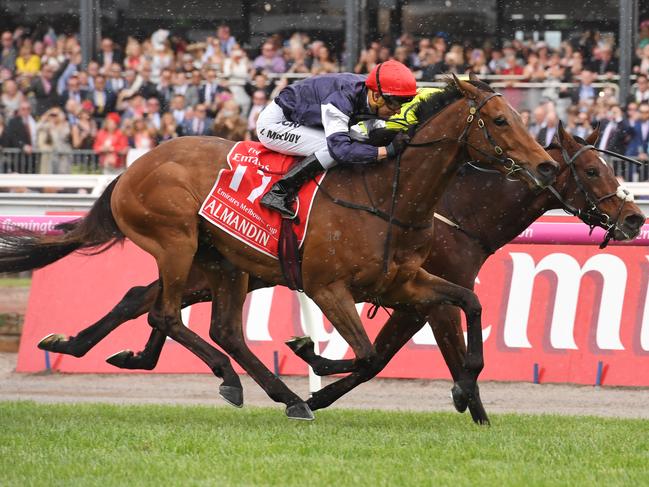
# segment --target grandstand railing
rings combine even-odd
[[[46,174],[97,174],[101,172],[99,165],[99,157],[93,150],[75,150],[65,151],[43,150],[33,150],[29,153],[17,148],[4,148],[0,153],[0,173]]]

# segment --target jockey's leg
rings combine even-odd
[[[308,157],[293,166],[261,199],[261,204],[277,211],[287,218],[293,218],[295,214],[292,208],[292,203],[300,188],[305,182],[314,177],[319,173],[335,165],[335,161],[329,153],[324,132],[320,129],[304,126],[288,120],[279,106],[273,102],[260,114],[257,124],[257,131],[260,142],[267,148],[284,154]]]

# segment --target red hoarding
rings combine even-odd
[[[649,305],[647,301],[647,285],[649,281],[649,255],[644,247],[618,246],[601,251],[596,246],[576,245],[507,245],[490,258],[480,273],[476,288],[484,308],[485,367],[482,380],[531,381],[534,364],[539,364],[542,382],[594,383],[598,361],[604,364],[603,385],[649,386]],[[153,259],[128,243],[99,256],[72,255],[34,274],[18,362],[18,371],[33,372],[45,369],[45,354],[35,346],[43,336],[53,332],[74,335],[109,311],[131,286],[147,284],[156,277]],[[320,349],[327,358],[351,357],[349,348],[313,304],[301,310],[297,296],[286,288],[258,290],[249,296],[244,313],[246,337],[251,348],[270,368],[273,363],[273,351],[279,351],[281,374],[306,374],[308,368],[282,343],[290,337],[304,334],[303,315],[308,312],[315,321]],[[145,316],[124,325],[82,358],[50,354],[51,366],[60,372],[122,372],[104,362],[106,357],[125,348],[138,350],[143,347],[150,330]],[[419,378],[450,378],[428,326],[427,327],[414,337],[380,375],[384,377]],[[169,339],[155,372],[169,373],[210,372],[203,363],[178,344]],[[209,304],[199,304],[184,312],[184,323],[208,340]],[[358,305],[363,321],[371,337],[375,336],[386,317],[380,312],[373,321],[365,317],[367,306]]]

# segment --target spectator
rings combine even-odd
[[[552,111],[547,114],[545,118],[545,122],[544,126],[540,129],[537,136],[537,140],[541,145],[545,147],[549,145],[553,140],[557,132],[558,124],[558,118],[555,112]]]
[[[232,52],[237,44],[236,39],[231,35],[230,28],[228,25],[223,24],[218,27],[217,32],[217,38],[219,41],[220,48],[222,52],[225,56],[231,56]]]
[[[223,105],[215,119],[212,129],[212,135],[220,137],[228,140],[241,141],[247,139],[247,123],[245,119],[241,117],[239,105],[233,100],[227,100]]]
[[[245,89],[246,82],[250,71],[250,62],[244,50],[237,46],[231,50],[231,56],[225,60],[223,71],[223,76],[228,80],[227,85],[234,97],[241,107],[242,112],[247,114],[250,104],[250,98]],[[212,86],[216,85],[216,72],[208,69],[206,83]],[[205,98],[202,103],[209,103]],[[214,93],[214,87],[210,90]]]
[[[639,118],[632,126],[634,133],[626,152],[626,155],[638,158],[640,160],[645,161],[649,160],[647,153],[649,145],[649,103],[643,102],[638,105]]]
[[[596,59],[591,62],[588,68],[595,73],[602,75],[614,75],[619,69],[617,60],[613,58],[613,50],[611,46],[607,44],[600,47],[597,51]]]
[[[15,64],[16,73],[19,75],[27,75],[32,76],[38,74],[41,68],[41,64],[40,57],[34,54],[32,50],[32,43],[27,41],[26,40],[20,48],[19,55],[16,59]]]
[[[268,77],[262,72],[257,72],[254,76],[252,82],[247,83],[245,88],[247,93],[252,97],[255,91],[260,90],[264,91],[267,97],[270,97],[270,95],[273,91],[274,87],[274,83],[268,79]]]
[[[2,94],[0,98],[0,104],[3,108],[4,114],[4,118],[8,119],[14,116],[20,105],[25,100],[25,96],[18,89],[18,84],[12,79],[8,79],[2,85]]]
[[[265,108],[268,103],[268,96],[264,90],[258,90],[253,93],[252,99],[252,106],[248,116],[248,129],[251,134],[252,140],[258,140],[256,134],[256,123],[260,113]]]
[[[125,57],[123,63],[125,70],[131,70],[136,72],[144,61],[144,57],[142,53],[141,45],[135,38],[129,37],[126,47],[125,52]]]
[[[157,132],[161,126],[161,121],[160,104],[159,100],[155,97],[150,97],[146,102],[146,108],[144,116],[148,121],[149,125],[156,129]]]
[[[80,85],[80,81],[78,75],[74,74],[68,79],[67,86],[66,90],[61,94],[60,101],[60,106],[64,106],[70,98],[80,105],[82,101],[88,98],[88,92],[81,90]]]
[[[171,101],[170,107],[170,111],[172,114],[176,123],[180,127],[184,123],[185,117],[186,104],[184,95],[180,94],[175,95]]]
[[[578,114],[575,127],[569,131],[572,135],[580,137],[584,139],[588,137],[592,131],[592,127],[589,116],[587,112],[582,110]]]
[[[193,70],[190,75],[189,81],[186,86],[187,86],[185,93],[186,102],[190,105],[194,106],[198,104],[200,100],[200,95],[202,78],[200,70]]]
[[[152,71],[151,65],[147,62],[143,62],[139,70],[139,87],[137,93],[146,99],[153,97],[158,95],[157,89],[155,84],[151,81]]]
[[[41,75],[33,80],[31,86],[31,90],[34,94],[36,101],[36,115],[40,116],[51,108],[59,104],[59,96],[56,90],[56,85],[58,80],[69,63],[66,60],[55,73],[53,66],[45,65],[41,71]]]
[[[339,66],[333,59],[330,54],[329,49],[325,46],[323,46],[319,49],[317,58],[314,59],[312,64],[311,71],[312,74],[316,74],[335,73],[339,71]],[[403,51],[405,55],[405,48]]]
[[[609,110],[607,114],[607,118],[600,126],[601,134],[597,142],[597,148],[604,149],[623,154],[625,153],[628,145],[633,136],[633,130],[624,119],[622,110],[619,105],[613,105]]]
[[[118,114],[113,112],[107,115],[102,128],[98,132],[92,149],[99,155],[99,164],[105,174],[117,174],[123,170],[125,162],[125,158],[128,148],[128,142],[127,137],[123,134],[119,128],[120,118]]]
[[[253,69],[271,73],[284,73],[286,70],[286,64],[283,58],[277,53],[277,49],[272,42],[267,41],[263,44],[260,55],[253,61]]]
[[[116,103],[116,94],[106,88],[106,78],[101,74],[96,76],[95,81],[95,88],[85,97],[93,104],[95,117],[100,123],[108,113],[115,111]]]
[[[1,44],[0,55],[0,66],[8,69],[13,72],[16,66],[17,52],[14,43],[13,35],[10,31],[6,31],[1,34],[0,40]]]
[[[172,113],[166,111],[161,117],[160,129],[158,132],[158,144],[174,138],[178,137],[178,126],[174,117]]]
[[[569,97],[574,104],[582,106],[588,106],[592,105],[599,92],[597,88],[593,87],[592,84],[595,78],[595,74],[591,71],[587,70],[582,70],[580,77],[580,81],[578,86],[567,90],[562,90],[559,95],[562,98]]]
[[[360,57],[358,62],[354,68],[354,72],[358,74],[367,74],[375,67],[377,63],[377,59],[378,55],[375,49],[369,48],[361,51]]]
[[[122,71],[121,67],[119,63],[113,62],[110,67],[108,71],[108,75],[106,84],[106,88],[117,96],[125,87],[126,83],[122,76]]]
[[[136,118],[133,122],[133,134],[131,138],[129,138],[129,146],[136,149],[152,149],[156,144],[156,133],[155,129],[147,125],[146,121],[142,118]]]
[[[204,104],[200,104],[195,107],[193,119],[184,121],[182,125],[182,131],[183,135],[211,135],[211,130],[213,119],[207,117],[207,109]]]
[[[4,141],[5,123],[5,117],[1,112],[0,114],[0,148],[1,148],[5,145]]]
[[[546,119],[547,111],[544,105],[538,105],[533,111],[532,118],[529,127],[529,131],[533,137],[538,138],[540,131],[544,128],[546,124]]]
[[[115,47],[112,39],[108,38],[103,38],[101,42],[101,49],[97,58],[101,71],[105,73],[111,70],[113,64],[121,65],[123,58],[122,53],[118,50]]]
[[[160,101],[161,106],[163,111],[168,111],[171,100],[173,96],[172,71],[166,68],[161,71],[159,83],[156,85],[157,96]]]
[[[71,126],[71,137],[72,147],[76,150],[92,150],[95,138],[97,134],[97,124],[93,116],[93,104],[88,100],[81,104],[82,105],[80,110],[78,111],[76,123]]]
[[[26,156],[21,159],[21,164],[12,164],[9,170],[30,173],[35,173],[35,168],[34,159],[32,156],[37,139],[36,121],[31,113],[31,105],[26,100],[20,104],[18,112],[8,123],[4,133],[4,147],[21,149]]]
[[[37,147],[42,152],[40,160],[40,172],[44,174],[69,174],[71,171],[71,161],[70,152],[72,148],[70,144],[70,127],[62,110],[58,107],[54,107],[46,112],[41,118],[37,125]]]
[[[644,74],[639,74],[636,79],[636,83],[633,88],[632,92],[629,98],[629,101],[634,101],[637,103],[645,102],[649,102],[649,83],[648,76]]]
[[[218,83],[217,78],[216,70],[210,68],[207,70],[205,82],[202,86],[199,87],[198,96],[199,103],[204,104],[208,107],[208,112],[215,113],[216,111],[216,100],[218,95],[222,90]]]

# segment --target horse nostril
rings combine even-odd
[[[544,180],[545,183],[550,184],[558,173],[559,166],[556,162],[552,161],[546,161],[541,163],[537,166],[537,170]]]
[[[645,216],[641,214],[634,213],[627,216],[624,220],[624,225],[632,229],[636,230],[641,228],[645,221]]]

